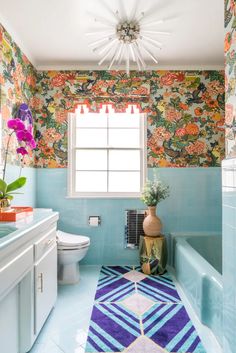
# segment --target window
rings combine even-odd
[[[139,197],[145,178],[144,174],[146,167],[146,141],[145,118],[144,114],[140,114],[137,108],[128,106],[126,113],[115,113],[111,107],[106,106],[100,110],[100,113],[92,113],[87,111],[85,106],[79,107],[75,114],[71,114],[69,120],[69,180],[68,184],[69,188],[69,196],[74,197]]]

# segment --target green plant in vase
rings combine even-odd
[[[144,186],[142,194],[141,199],[148,207],[148,214],[145,218],[143,224],[144,233],[148,236],[157,236],[161,234],[162,224],[160,220],[156,215],[156,207],[159,202],[163,200],[169,196],[169,186],[164,185],[160,180],[156,179],[153,181],[148,180]]]
[[[26,184],[26,177],[20,177],[8,184],[5,180],[6,177],[7,159],[9,151],[10,142],[13,135],[15,135],[19,145],[16,150],[17,155],[21,157],[21,165],[24,161],[24,156],[27,155],[30,149],[35,149],[36,145],[32,132],[33,132],[32,115],[27,105],[23,103],[21,104],[17,113],[17,117],[13,119],[8,120],[7,125],[11,131],[8,135],[8,140],[6,148],[4,165],[3,170],[3,177],[0,181],[0,211],[5,211],[10,209],[11,200],[13,199],[15,194],[20,194],[15,191],[21,188]]]

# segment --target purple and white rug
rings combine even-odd
[[[95,297],[95,302],[92,313],[85,353],[105,352],[150,353],[165,353],[169,352],[180,353],[206,353],[197,333],[181,301],[170,275],[167,273],[161,276],[149,276],[144,274],[140,271],[140,267],[126,266],[102,266]]]

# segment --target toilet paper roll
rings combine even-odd
[[[99,224],[99,217],[90,217],[89,220],[89,225],[95,227],[97,227]]]

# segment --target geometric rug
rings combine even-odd
[[[169,273],[160,276],[146,275],[142,273],[139,266],[103,266],[100,273],[89,329],[85,353],[106,352],[145,353],[165,353],[169,352],[180,353],[206,353],[198,335],[183,305]]]

